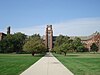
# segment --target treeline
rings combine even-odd
[[[36,54],[37,53],[46,53],[44,52],[48,51],[45,46],[43,39],[41,38],[39,34],[35,34],[31,36],[28,36],[20,32],[12,34],[9,34],[0,41],[0,53],[14,53],[12,52],[21,53],[32,53],[32,55]],[[80,38],[76,37],[74,39],[70,39],[70,37],[61,35],[59,35],[56,39],[54,43],[54,47],[52,51],[56,52],[57,53],[61,53],[59,54],[64,53],[66,55],[67,52],[85,52],[89,51],[84,45],[84,43],[82,43]],[[97,52],[98,50],[98,48],[96,44],[94,42],[90,47],[91,51]]]
[[[25,45],[25,39],[28,37],[26,35],[19,32],[20,33],[11,34],[7,34],[7,36],[3,38],[0,42],[0,52],[3,53],[9,53],[14,52],[18,53],[22,52],[23,48],[24,43]]]
[[[28,53],[32,53],[33,56],[35,53],[39,53],[47,51],[46,50],[45,46],[42,39],[41,38],[39,34],[35,34],[31,36],[28,36],[20,32],[12,34],[8,34],[5,38],[4,36],[3,40],[0,41],[0,53],[13,53],[11,52],[22,53],[27,52]]]
[[[80,38],[76,37],[74,39],[70,39],[70,37],[61,35],[59,35],[56,39],[54,46],[53,51],[57,53],[61,53],[59,54],[64,53],[66,55],[67,52],[88,52],[89,51],[88,48],[87,49],[84,45],[84,43],[82,43]],[[98,48],[94,42],[91,46],[91,51],[97,51],[98,49]]]

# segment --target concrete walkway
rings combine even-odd
[[[19,75],[75,75],[70,71],[57,60],[51,53],[47,53],[47,54],[34,64],[26,70],[21,74]]]

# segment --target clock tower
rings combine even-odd
[[[46,36],[45,40],[46,48],[49,50],[47,51],[51,51],[53,47],[53,34],[52,25],[47,25],[46,30]]]

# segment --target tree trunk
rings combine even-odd
[[[66,57],[66,52],[64,52],[64,53]]]
[[[94,50],[94,55],[96,53]]]
[[[36,53],[32,52],[32,56],[34,56],[34,54]]]

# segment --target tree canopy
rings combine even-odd
[[[98,51],[98,47],[95,43],[91,43],[93,44],[90,46],[91,51],[97,52]]]
[[[4,38],[2,38],[4,39],[0,41],[0,52],[5,53],[12,52],[16,52],[17,53],[21,52],[24,44],[25,43],[26,35],[20,32],[19,32],[17,33],[16,33],[12,35],[13,34],[9,34]]]
[[[39,53],[47,51],[46,50],[45,44],[44,44],[42,39],[41,38],[38,34],[35,34],[31,36],[24,45],[23,48],[23,50],[27,52],[31,52],[33,56],[35,53]]]
[[[61,53],[62,52],[66,55],[67,52],[70,51],[74,51],[72,50],[79,52],[79,51],[83,51],[84,47],[82,43],[81,44],[81,39],[77,37],[76,36],[73,40],[71,39],[69,38],[71,37],[60,35],[56,38],[56,40],[54,45],[54,49],[52,49],[58,53]]]
[[[56,51],[58,53],[64,52],[66,56],[67,51],[70,49],[70,46],[69,46],[72,40],[69,40],[71,39],[67,36],[59,35],[56,39],[54,46],[54,51]]]

